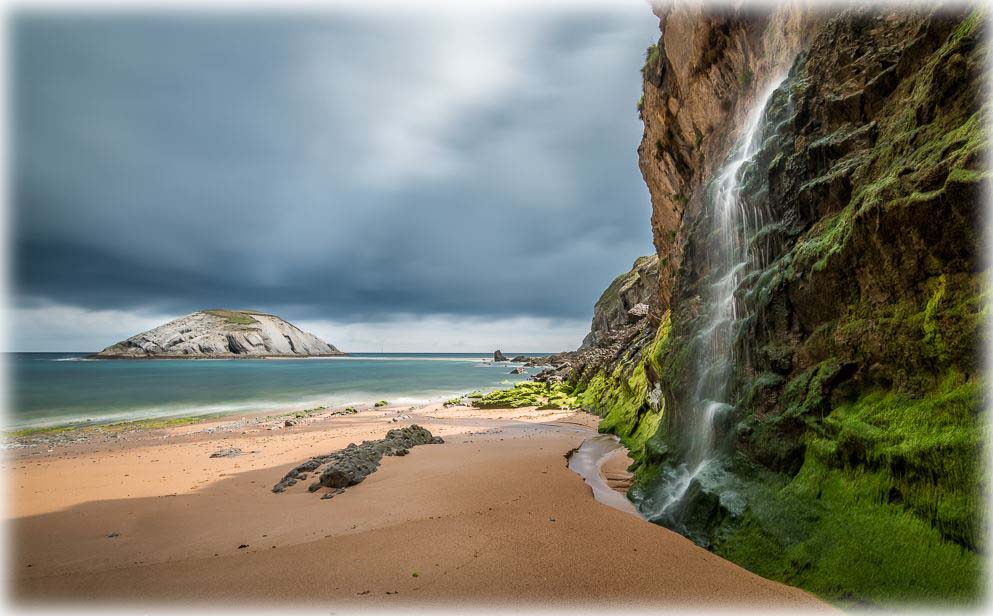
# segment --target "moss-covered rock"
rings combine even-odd
[[[481,394],[471,399],[472,406],[484,409],[508,409],[528,407],[537,407],[541,409],[562,409],[575,408],[576,404],[575,400],[572,396],[572,386],[562,383],[556,383],[532,381],[523,381],[517,383],[511,388],[493,391],[486,394]]]
[[[921,9],[882,14],[850,9],[810,24],[811,40],[766,108],[763,146],[743,175],[745,206],[764,212],[770,222],[749,239],[762,253],[737,289],[739,322],[730,413],[718,430],[723,445],[721,461],[690,486],[685,518],[673,527],[720,554],[764,576],[800,586],[845,605],[886,604],[899,601],[974,601],[980,596],[985,535],[981,444],[987,435],[979,353],[984,345],[983,321],[987,318],[979,203],[992,178],[986,166],[988,107],[980,94],[988,48],[983,36],[983,13]],[[715,281],[707,255],[713,240],[704,196],[697,190],[679,219],[680,263],[673,275],[665,341],[653,346],[640,339],[624,353],[629,360],[586,380],[578,398],[605,418],[602,427],[627,439],[638,462],[632,497],[650,511],[686,443],[700,356],[693,343],[703,326],[705,289]],[[667,114],[652,82],[646,78],[645,118]],[[645,174],[655,192],[679,179]],[[656,410],[646,399],[657,390],[662,395]],[[717,72],[737,66],[716,59]],[[655,164],[642,147],[642,167]],[[761,77],[738,74],[739,84]]]

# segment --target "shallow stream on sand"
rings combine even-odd
[[[627,459],[627,451],[616,436],[607,434],[599,434],[585,440],[568,458],[568,468],[582,477],[591,488],[595,499],[600,502],[623,512],[642,517],[635,507],[618,487],[613,487],[611,483],[620,484],[626,486],[630,478],[626,471],[619,473],[615,469],[620,457]],[[625,469],[626,463],[620,467]],[[605,474],[605,469],[609,469]]]

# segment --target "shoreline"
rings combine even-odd
[[[127,432],[162,429],[166,428],[207,423],[231,421],[235,419],[254,422],[275,421],[295,416],[301,413],[309,414],[319,412],[331,415],[346,408],[359,407],[370,409],[374,407],[375,402],[362,402],[320,406],[309,409],[297,409],[301,405],[273,407],[263,410],[256,409],[215,411],[201,415],[185,415],[153,417],[121,421],[103,422],[87,421],[26,428],[7,431],[0,438],[7,440],[29,439],[57,433],[75,433],[81,436],[96,436]]]
[[[241,410],[222,410],[193,415],[167,415],[118,421],[95,421],[88,419],[50,425],[8,429],[0,435],[0,442],[27,440],[28,442],[12,448],[8,445],[5,449],[14,449],[32,445],[33,438],[49,435],[74,433],[83,436],[97,436],[101,433],[109,434],[213,422],[222,422],[238,418],[248,421],[277,420],[305,413],[315,415],[333,415],[344,409],[353,408],[361,410],[374,409],[378,400],[363,400],[343,403],[330,403],[307,408],[308,404],[275,405]],[[388,401],[387,408],[405,407],[409,410],[414,410],[462,397],[457,393],[447,392],[425,399],[418,399],[413,402],[406,402],[404,395],[395,403]],[[474,391],[491,391],[487,387]]]
[[[468,391],[493,391],[521,382],[504,378],[500,384],[463,389],[439,390],[429,396],[416,396],[417,390],[404,390],[377,392],[335,392],[315,395],[308,401],[277,400],[256,402],[241,401],[242,408],[216,408],[226,406],[223,402],[204,402],[198,406],[180,409],[176,413],[136,410],[113,411],[110,416],[60,416],[22,421],[19,426],[12,413],[7,414],[9,422],[0,433],[0,448],[7,449],[31,446],[35,437],[50,437],[61,434],[71,434],[84,438],[94,432],[119,432],[152,427],[164,427],[225,419],[233,417],[254,418],[267,415],[285,415],[317,409],[332,411],[352,407],[372,407],[376,401],[386,399],[393,405],[417,408],[461,397]],[[447,361],[477,363],[481,365],[493,365],[493,360],[488,357],[451,357],[442,353],[435,357],[421,357],[402,355],[383,357],[361,357],[353,354],[291,357],[143,357],[139,358],[119,357],[95,357],[91,355],[51,361],[74,361],[99,362],[106,359],[116,361],[134,359],[149,361],[160,359],[176,360],[191,359],[200,362],[222,362],[232,359],[335,361]],[[499,362],[495,367],[517,367],[525,364],[510,362]],[[544,367],[534,366],[539,371]],[[51,444],[46,440],[42,444]]]
[[[12,596],[18,603],[115,602],[158,604],[169,601],[300,604],[356,607],[490,605],[658,605],[660,601],[690,604],[825,607],[808,593],[760,578],[698,547],[681,536],[596,501],[584,479],[568,468],[566,454],[596,433],[597,417],[569,410],[504,409],[487,410],[431,404],[413,410],[395,406],[332,417],[310,417],[289,428],[266,430],[270,426],[222,420],[135,432],[116,439],[93,439],[48,450],[11,450],[6,457]],[[364,481],[328,501],[308,492],[304,483],[276,495],[270,489],[293,465],[362,440],[382,438],[389,429],[417,423],[446,440],[445,444],[413,448],[407,456],[383,459],[381,467]],[[221,448],[242,448],[238,458],[209,458]]]

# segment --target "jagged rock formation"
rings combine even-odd
[[[337,348],[276,316],[254,311],[208,310],[193,313],[132,337],[106,348],[94,356],[100,358],[233,358],[283,356],[325,356],[344,355]]]
[[[641,168],[653,199],[652,224],[659,262],[658,316],[644,332],[627,338],[599,368],[566,372],[582,405],[605,415],[601,428],[619,434],[639,466],[631,496],[649,516],[659,511],[693,437],[686,427],[711,411],[718,461],[686,485],[679,517],[656,518],[703,545],[767,577],[779,579],[843,603],[873,604],[900,601],[973,601],[980,595],[985,537],[981,456],[983,392],[980,359],[983,313],[980,202],[991,176],[985,165],[988,111],[981,98],[988,49],[983,38],[984,15],[959,8],[813,13],[788,3],[773,12],[713,11],[677,3],[659,14],[663,38],[648,52],[641,109],[646,129],[639,151]],[[756,257],[735,291],[736,321],[728,399],[718,410],[698,408],[693,397],[703,369],[696,342],[707,323],[708,289],[714,285],[714,182],[757,99],[785,74],[760,119],[761,146],[743,176],[742,207],[764,214],[761,229],[747,240]]]
[[[553,367],[534,376],[533,381],[552,381],[583,382],[599,373],[611,371],[614,366],[625,359],[625,353],[631,350],[640,351],[646,337],[650,340],[655,335],[659,321],[659,260],[657,255],[636,258],[631,270],[616,277],[596,302],[590,331],[577,351],[559,353],[543,359],[544,364]],[[641,344],[635,344],[635,340],[641,340]]]
[[[308,487],[309,492],[315,492],[323,488],[329,488],[334,491],[327,491],[321,498],[332,498],[334,494],[343,492],[345,488],[356,485],[377,470],[384,456],[406,456],[412,447],[428,444],[443,444],[444,440],[422,427],[414,424],[407,427],[389,430],[383,439],[363,441],[359,446],[352,442],[345,448],[329,454],[314,457],[290,470],[271,490],[276,493],[281,493],[298,482],[306,479],[311,474],[316,475],[317,480]]]
[[[657,255],[637,258],[630,271],[617,277],[603,293],[594,306],[594,313],[590,333],[584,338],[580,350],[603,345],[612,337],[612,333],[648,316],[652,305],[657,305],[659,298],[659,260]]]

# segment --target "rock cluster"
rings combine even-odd
[[[271,490],[276,493],[281,493],[298,482],[307,479],[310,474],[319,473],[318,480],[309,486],[309,491],[314,492],[322,488],[330,488],[339,492],[347,487],[358,484],[377,469],[383,456],[405,456],[411,447],[427,444],[444,444],[443,438],[432,435],[426,428],[415,425],[388,431],[384,439],[364,441],[359,445],[352,443],[345,448],[333,453],[312,458],[289,471]]]
[[[527,365],[552,366],[534,376],[533,380],[545,382],[581,382],[600,372],[612,373],[615,367],[634,349],[638,349],[653,336],[659,322],[659,258],[655,255],[637,258],[631,270],[618,276],[604,292],[596,303],[590,333],[585,337],[581,347],[576,351],[560,353],[542,358],[532,358],[540,363],[527,363]]]

